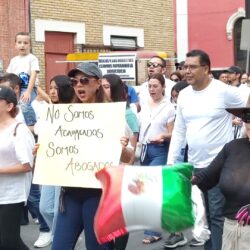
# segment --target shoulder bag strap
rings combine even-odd
[[[148,132],[151,125],[152,120],[156,118],[161,112],[165,107],[165,103],[163,106],[162,104],[162,108],[161,106],[158,111],[154,116],[155,117],[152,117],[150,122],[146,128],[143,134],[143,140],[146,136],[146,135]]]
[[[18,122],[15,127],[14,130],[13,136],[15,137],[17,132],[17,129],[20,124],[23,124],[20,122]]]

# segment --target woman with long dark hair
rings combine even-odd
[[[19,123],[15,118],[18,111],[16,93],[10,88],[2,85],[0,88],[0,157],[0,165],[0,249],[10,249],[27,250],[29,249],[23,242],[20,236],[20,222],[24,204],[27,202],[31,184],[33,161],[32,150],[34,146],[34,140],[33,136],[26,125]]]
[[[50,245],[52,241],[55,229],[56,221],[58,212],[60,189],[60,187],[55,186],[43,185],[41,189],[41,193],[39,209],[42,215],[50,229],[50,232],[41,232],[38,239],[33,246],[37,247],[44,247]],[[49,96],[51,103],[55,104],[64,103],[70,103],[74,97],[75,93],[73,88],[69,77],[65,75],[56,75],[51,79],[49,87]],[[39,129],[42,129],[42,127],[39,128],[39,120],[35,128],[35,132],[39,134]]]
[[[102,86],[108,98],[113,102],[127,102],[125,115],[126,117],[126,129],[125,133],[129,138],[129,142],[133,149],[133,153],[129,157],[129,161],[124,161],[129,164],[133,164],[134,162],[134,155],[138,138],[139,132],[139,123],[137,118],[135,114],[130,107],[129,103],[128,102],[128,88],[127,86],[118,75],[114,74],[107,74],[103,76],[102,81]]]

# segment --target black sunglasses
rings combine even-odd
[[[81,77],[79,80],[80,83],[84,85],[89,84],[90,80],[88,77]],[[77,85],[78,81],[78,80],[74,78],[70,78],[71,84],[73,87]]]
[[[158,63],[156,63],[148,62],[147,65],[147,67],[151,67],[156,68],[160,66],[161,67],[162,67],[164,66]]]

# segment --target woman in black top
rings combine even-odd
[[[222,249],[228,250],[232,249],[249,249],[250,241],[250,232],[249,217],[250,191],[250,108],[238,108],[236,109],[228,109],[229,112],[241,118],[245,123],[247,135],[247,138],[236,139],[226,144],[217,156],[206,169],[194,174],[192,179],[192,183],[197,185],[203,192],[210,189],[218,184],[225,198],[225,202],[224,213],[225,219],[223,237]],[[241,226],[246,225],[246,228]]]

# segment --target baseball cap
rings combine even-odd
[[[96,77],[100,79],[101,77],[102,79],[102,73],[101,71],[96,64],[89,62],[82,62],[84,63],[79,63],[76,67],[68,72],[68,76],[70,77],[74,77],[76,73],[80,71],[81,72],[87,76]]]
[[[0,99],[2,99],[8,102],[9,103],[14,103],[12,104],[17,105],[17,100],[15,92],[10,88],[6,86],[0,86]]]
[[[240,67],[236,66],[232,65],[234,66],[232,66],[228,69],[227,70],[228,73],[231,73],[242,74],[242,69]]]
[[[227,111],[232,114],[242,119],[242,121],[246,123],[250,123],[250,107],[242,107],[240,108],[226,108]]]
[[[182,62],[177,63],[179,62],[175,63],[175,65],[176,69],[180,69],[184,66],[185,62],[186,61],[180,61]]]

